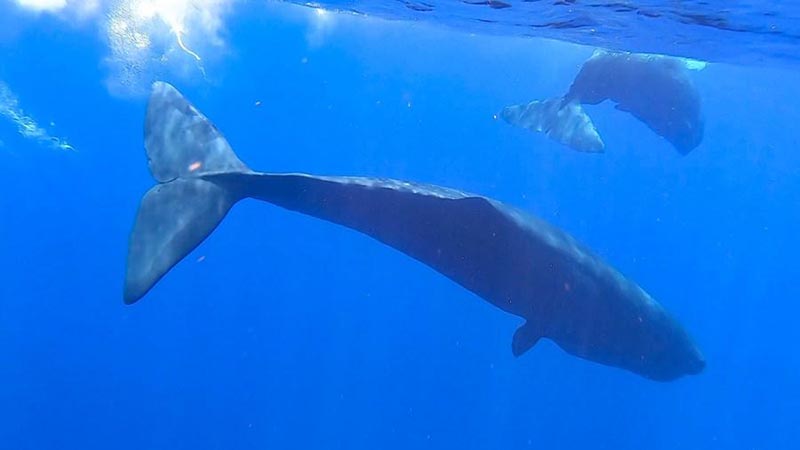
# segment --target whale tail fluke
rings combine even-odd
[[[555,98],[516,105],[506,106],[498,115],[509,124],[536,132],[540,132],[552,139],[562,144],[582,152],[603,152],[604,144],[597,131],[591,119],[586,113],[579,102],[559,97]]]
[[[171,85],[157,81],[153,86],[148,105],[144,131],[145,145],[150,171],[158,183],[146,193],[140,205],[130,238],[124,292],[124,303],[131,304],[138,300],[179,261],[191,252],[217,227],[229,210],[241,197],[237,192],[206,178],[213,174],[250,172],[237,157],[225,139],[212,123],[196,109]]]

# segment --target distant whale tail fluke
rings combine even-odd
[[[582,152],[603,152],[604,144],[597,131],[591,119],[586,113],[578,101],[572,101],[566,98],[559,97],[550,99],[533,101],[527,104],[513,105],[504,108],[499,115],[509,124],[536,132],[541,132],[550,138],[562,144]]]
[[[225,139],[208,119],[193,107],[174,87],[162,82],[155,82],[153,86],[145,121],[145,147],[152,175],[159,183],[147,192],[141,202],[130,238],[124,294],[125,304],[132,304],[142,297],[169,269],[199,245],[220,223],[228,211],[241,197],[238,193],[204,179],[209,174],[250,172],[237,157]]]

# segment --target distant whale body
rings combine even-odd
[[[531,348],[540,338],[548,338],[573,355],[663,381],[701,372],[706,362],[686,331],[656,301],[565,233],[543,221],[494,200],[438,186],[378,178],[317,176],[294,173],[258,173],[245,167],[216,128],[173,87],[159,81],[154,84],[145,122],[145,146],[151,172],[158,183],[143,197],[130,238],[124,299],[128,305],[140,299],[172,268],[212,232],[235,203],[243,198],[254,198],[357,230],[427,265],[501,309],[527,320],[513,336],[512,351],[517,357]]]
[[[664,138],[681,154],[687,154],[701,143],[704,131],[704,120],[702,116],[700,96],[688,73],[687,62],[681,59],[664,56],[598,51],[584,64],[564,97],[518,105],[507,106],[499,115],[510,124],[544,133],[549,137],[576,150],[590,152],[603,152],[604,145],[591,120],[580,105],[598,104],[606,100],[616,102],[616,109],[630,113],[656,133]]]

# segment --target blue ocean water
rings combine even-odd
[[[593,49],[557,41],[472,33],[443,25],[338,15],[286,4],[236,4],[221,10],[212,2],[188,2],[186,29],[134,26],[135,13],[58,9],[34,12],[12,1],[0,4],[0,99],[4,100],[0,135],[0,449],[317,449],[404,448],[793,449],[799,443],[800,371],[797,264],[800,186],[797,124],[800,119],[797,66],[712,63],[692,75],[702,96],[706,127],[702,145],[683,157],[643,124],[605,104],[588,108],[607,145],[604,154],[577,153],[541,136],[508,126],[493,117],[504,105],[562,94]],[[240,202],[212,235],[135,306],[121,303],[127,241],[140,197],[152,184],[143,149],[144,90],[154,78],[172,82],[216,124],[246,164],[259,170],[390,177],[440,184],[486,195],[525,209],[569,232],[643,287],[679,318],[701,347],[708,364],[703,374],[663,383],[573,357],[546,340],[518,359],[511,355],[511,336],[522,320],[498,310],[427,267],[354,231],[254,201]],[[187,18],[205,4],[225,25],[205,17],[194,34]],[[120,39],[134,44],[119,52]]]

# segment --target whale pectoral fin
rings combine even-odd
[[[526,323],[521,326],[515,331],[512,342],[512,352],[515,357],[518,357],[526,352],[536,344],[542,336],[541,330],[530,321],[526,321]]]

